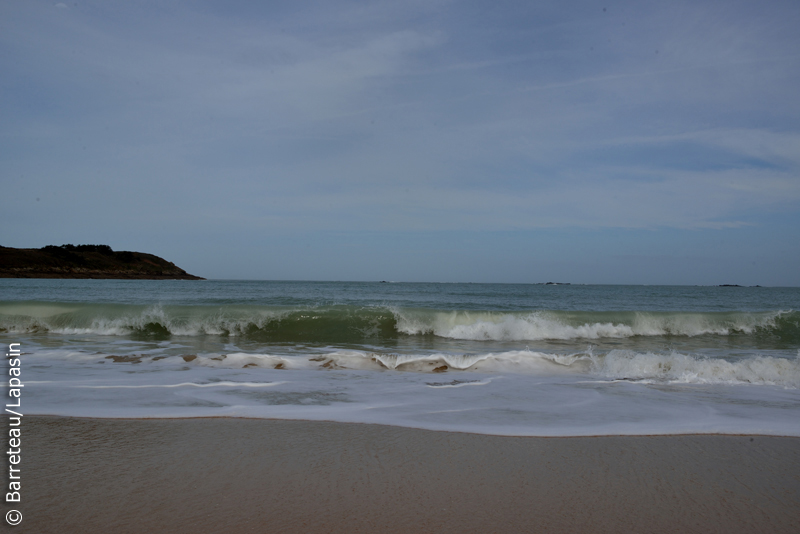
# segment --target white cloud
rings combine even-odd
[[[258,4],[248,16],[215,3],[212,10],[201,4],[84,3],[55,17],[52,5],[33,2],[0,5],[0,43],[15,56],[0,60],[5,79],[1,133],[7,147],[6,172],[27,175],[30,185],[63,193],[73,205],[102,206],[111,225],[117,216],[122,229],[141,216],[178,227],[201,212],[229,228],[322,231],[530,230],[540,228],[735,228],[756,223],[773,213],[798,213],[800,204],[799,59],[789,53],[797,48],[798,8],[724,6],[706,2],[649,6],[633,3],[610,6],[606,15],[595,5],[530,4],[528,8],[452,3],[322,4],[309,11],[272,12],[273,4]],[[69,222],[76,212],[60,206],[50,216]]]

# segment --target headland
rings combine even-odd
[[[78,279],[157,279],[204,280],[204,278],[192,275],[163,258],[147,253],[127,251],[113,251],[109,245],[74,245],[69,244],[58,246],[51,245],[38,249],[21,249],[0,246],[0,278],[55,278]]]

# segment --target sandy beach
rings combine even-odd
[[[521,438],[429,431],[386,426],[319,422],[214,418],[158,420],[85,419],[37,416],[25,417],[23,427],[22,502],[17,508],[24,518],[13,532],[47,533],[266,532],[306,533],[371,532],[653,532],[787,533],[800,531],[800,438],[749,436],[693,436],[558,438]]]

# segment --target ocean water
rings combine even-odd
[[[561,436],[714,433],[800,436],[800,288],[472,284],[237,281],[1,280],[0,285],[0,342],[21,344],[21,413],[126,418],[210,417],[214,416],[320,420],[387,424],[426,429],[523,436]]]

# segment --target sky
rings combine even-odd
[[[414,0],[400,2],[298,1],[71,1],[5,0],[0,9],[0,245],[32,249],[52,244],[99,244],[156,254],[201,277],[230,279],[645,284],[800,286],[800,1],[538,1],[534,2]]]

